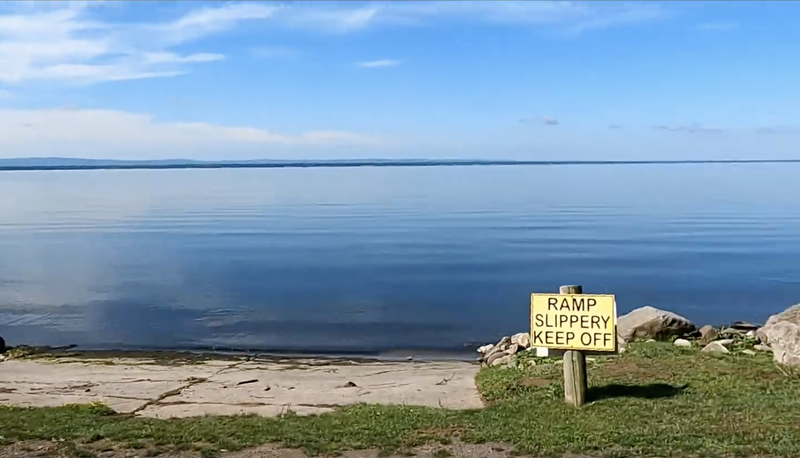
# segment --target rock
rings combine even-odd
[[[505,351],[505,353],[509,355],[513,355],[516,354],[519,349],[519,345],[517,344],[511,344]]]
[[[477,349],[477,352],[483,355],[485,355],[489,352],[495,347],[491,344],[487,344],[482,346]]]
[[[724,346],[727,347],[734,344],[734,339],[722,339],[714,342]]]
[[[508,336],[504,336],[494,347],[504,350],[511,343],[511,338]]]
[[[648,343],[655,343],[656,341],[657,340],[650,338],[652,339],[649,339],[645,342]]]
[[[500,357],[495,359],[487,364],[490,365],[488,366],[494,367],[506,364],[510,365],[513,361],[513,355],[505,354]]]
[[[743,350],[742,353],[747,355],[754,356],[757,354],[756,352],[752,350],[746,349],[747,350]]]
[[[487,361],[496,355],[501,355],[505,354],[505,353],[504,349],[495,346],[481,358],[483,361]]]
[[[728,349],[718,341],[714,341],[705,346],[701,351],[708,353],[731,353]]]
[[[774,354],[774,359],[777,363],[800,368],[800,303],[789,308],[782,313],[771,316],[763,327],[757,330],[756,334],[762,343],[769,345],[772,349]]]
[[[771,352],[773,351],[772,348],[767,345],[761,344],[754,346],[754,349],[760,351]]]
[[[705,343],[711,342],[716,339],[719,333],[718,333],[717,329],[710,325],[704,325],[699,331],[701,336],[701,340]]]
[[[494,366],[496,361],[499,359],[501,359],[511,355],[507,355],[504,351],[493,351],[491,354],[487,355],[487,356],[484,361],[485,362],[487,366]]]
[[[691,347],[692,343],[689,341],[685,339],[679,339],[681,338],[674,340],[674,345],[678,347]]]
[[[510,344],[511,338],[505,335],[498,343],[494,345],[485,345],[479,348],[479,350],[484,349],[486,353],[482,353],[481,360],[488,363],[493,360],[493,356],[498,357],[504,355]]]
[[[751,331],[756,331],[761,326],[747,322],[739,321],[735,321],[729,328],[746,332]]]
[[[0,354],[5,353],[6,349],[6,345],[4,340],[0,335]]]
[[[719,337],[732,338],[730,337],[736,338],[740,338],[746,335],[746,331],[739,330],[732,328],[724,328],[719,331]]]
[[[524,348],[528,348],[530,345],[530,337],[529,333],[519,333],[511,336],[511,343],[516,344],[520,347]]]
[[[648,339],[667,340],[674,336],[681,336],[694,332],[697,327],[689,320],[672,312],[664,311],[650,306],[646,306],[619,317],[617,326],[620,336],[627,342],[637,339]]]
[[[756,334],[754,330],[749,330],[751,331],[747,331],[746,336],[750,338],[755,338]]]

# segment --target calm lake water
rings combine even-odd
[[[10,344],[55,345],[77,344],[89,348],[241,348],[306,352],[464,351],[466,344],[494,341],[503,335],[528,330],[528,293],[555,291],[562,284],[583,284],[585,292],[616,293],[620,315],[645,303],[684,314],[699,324],[746,320],[760,322],[800,300],[800,164],[695,164],[691,165],[605,165],[543,166],[85,171],[0,173],[0,333]]]

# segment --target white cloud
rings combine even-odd
[[[724,129],[720,127],[706,125],[697,123],[686,125],[660,125],[654,126],[654,129],[659,130],[673,132],[702,133],[720,133],[724,131]]]
[[[587,30],[608,28],[652,20],[664,16],[661,5],[648,2],[597,4],[593,2],[532,1],[525,2],[511,1],[427,1],[372,2],[369,6],[333,6],[317,4],[282,9],[276,16],[291,25],[308,27],[336,32],[348,32],[379,24],[410,25],[421,25],[432,19],[530,25],[552,26],[571,33],[580,33]]]
[[[88,84],[105,81],[175,76],[187,72],[191,65],[224,59],[222,54],[205,52],[181,54],[175,48],[236,27],[245,21],[269,20],[278,25],[342,33],[357,31],[373,25],[417,26],[436,21],[459,21],[544,26],[574,34],[589,30],[615,27],[656,19],[665,13],[660,5],[646,2],[599,4],[588,2],[538,1],[534,2],[496,1],[457,2],[453,1],[414,1],[376,2],[368,4],[312,2],[291,6],[260,2],[233,2],[197,8],[193,3],[175,3],[173,8],[195,7],[174,19],[148,22],[112,21],[106,13],[121,4],[114,2],[26,2],[0,3],[0,82],[15,83],[38,80]],[[143,11],[147,4],[133,2],[120,7]]]
[[[179,44],[232,28],[240,22],[245,20],[266,19],[272,16],[279,8],[274,6],[253,2],[241,2],[213,8],[209,7],[193,11],[173,22],[145,27],[151,29],[155,33],[164,33],[163,37],[156,39],[162,39],[170,43]]]
[[[64,156],[89,158],[162,159],[179,157],[225,159],[230,152],[248,152],[249,159],[270,157],[269,147],[299,147],[308,148],[332,146],[379,146],[383,143],[377,138],[350,132],[332,131],[313,131],[296,134],[284,134],[251,127],[214,125],[205,123],[160,122],[147,115],[121,111],[80,109],[47,109],[43,110],[0,110],[0,157]]]
[[[378,60],[362,62],[358,63],[357,66],[365,68],[390,67],[396,66],[401,64],[401,62],[397,60],[391,60],[386,59],[382,60]]]
[[[359,8],[318,6],[320,4],[314,4],[301,7],[287,8],[281,11],[280,19],[292,26],[316,29],[322,28],[334,32],[343,33],[361,29],[375,21],[379,12],[383,11],[383,6],[374,5],[367,7],[357,7]]]
[[[237,3],[194,10],[172,21],[157,23],[116,23],[93,20],[93,13],[104,8],[88,8],[96,2],[43,3],[35,2],[34,6],[2,9],[0,18],[0,82],[17,83],[34,80],[60,81],[85,84],[107,81],[173,76],[185,73],[188,65],[221,60],[225,56],[215,53],[200,53],[178,54],[169,48],[235,27],[241,21],[269,18],[278,7],[255,3]]]

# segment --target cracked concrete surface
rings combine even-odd
[[[334,362],[322,360],[261,361],[208,361],[198,364],[173,365],[144,360],[125,359],[97,360],[60,358],[56,360],[11,360],[0,363],[0,405],[44,407],[81,403],[101,402],[119,412],[159,418],[184,417],[210,414],[215,415],[254,414],[265,416],[276,416],[288,411],[303,415],[329,412],[338,407],[360,403],[403,404],[461,409],[478,408],[482,406],[474,381],[479,365],[466,362]]]

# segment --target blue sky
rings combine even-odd
[[[800,61],[798,57],[800,3],[788,2],[240,2],[48,2],[0,2],[0,157],[57,156],[142,159],[175,158],[216,159],[290,158],[492,158],[549,160],[636,159],[800,158]]]

